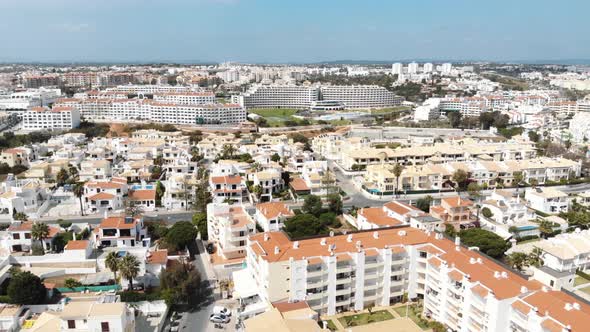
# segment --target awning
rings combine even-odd
[[[250,274],[247,269],[241,269],[243,270],[233,271],[232,275],[234,286],[234,297],[241,299],[248,298],[258,294],[258,288],[254,279]]]

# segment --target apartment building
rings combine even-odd
[[[213,202],[220,203],[226,200],[241,202],[247,194],[247,189],[242,177],[238,175],[227,175],[225,176],[210,176],[209,182],[211,190],[213,197]]]
[[[30,150],[25,148],[11,148],[3,150],[0,154],[0,160],[2,163],[6,163],[9,167],[13,167],[17,165],[27,166],[28,168],[29,164],[30,154]]]
[[[336,101],[343,103],[346,109],[383,108],[400,106],[404,100],[404,97],[397,96],[388,90],[386,88],[374,85],[355,85],[345,86],[328,85],[320,87],[321,100]]]
[[[92,237],[93,242],[102,247],[139,247],[150,248],[150,239],[147,235],[147,229],[144,225],[142,217],[110,216],[103,219],[98,227],[93,230]]]
[[[258,172],[252,174],[251,177],[254,186],[260,186],[262,191],[259,200],[263,202],[266,201],[272,201],[273,195],[278,193],[282,190],[284,186],[284,182],[282,178],[282,174],[277,170],[273,169],[269,169]]]
[[[531,208],[546,213],[555,214],[568,211],[570,202],[567,194],[561,191],[551,187],[544,187],[542,188],[539,187],[535,188],[528,188],[525,192],[525,199]]]
[[[308,109],[315,101],[319,100],[320,92],[318,88],[314,86],[280,85],[273,84],[269,85],[256,84],[250,87],[244,94],[232,96],[232,102],[240,105],[248,109],[253,108],[283,108]]]
[[[287,205],[281,202],[264,202],[256,205],[256,211],[254,216],[255,220],[262,228],[265,232],[272,231],[278,231],[283,228],[285,220],[295,215],[290,209],[289,209]]]
[[[434,217],[439,219],[448,226],[454,227],[457,231],[461,229],[474,227],[476,222],[478,221],[475,213],[475,204],[470,200],[461,198],[459,195],[454,197],[446,197],[441,199],[440,205],[432,206],[430,208],[430,214]]]
[[[23,123],[22,125],[24,130],[67,130],[77,128],[80,124],[80,114],[79,110],[73,107],[63,106],[50,108],[42,107],[34,107],[28,111],[22,114]]]
[[[215,254],[225,260],[242,260],[246,255],[247,237],[256,233],[256,225],[254,221],[247,213],[242,206],[234,205],[230,205],[226,203],[218,204],[212,203],[207,205],[207,222],[209,241],[215,245],[216,250]]]
[[[211,91],[204,91],[202,92],[177,92],[161,93],[157,93],[153,95],[153,100],[157,102],[166,103],[170,103],[180,105],[191,105],[212,104],[216,103],[215,94]]]
[[[569,325],[572,331],[583,331],[590,322],[590,312],[572,296],[559,292],[550,291],[537,281],[528,280],[475,251],[461,246],[458,238],[453,242],[436,233],[431,233],[404,226],[328,237],[292,241],[282,232],[261,233],[250,237],[247,248],[247,274],[258,288],[259,296],[265,301],[307,301],[310,308],[321,314],[332,315],[340,311],[359,310],[375,305],[388,305],[400,302],[405,294],[410,298],[424,298],[423,314],[444,324],[454,331],[508,331],[514,326],[519,331],[562,331]],[[517,312],[521,301],[531,306],[524,314],[525,320],[529,312],[539,316],[536,320],[529,316],[525,326],[521,326],[521,313]],[[547,304],[543,307],[536,305],[539,297],[558,303],[555,307]],[[557,327],[561,329],[547,329],[546,326]],[[535,305],[542,309],[534,311]]]
[[[44,75],[26,75],[22,77],[23,86],[28,89],[34,88],[47,87],[58,87],[61,82],[59,75],[53,74],[46,74]]]
[[[192,88],[187,86],[177,85],[152,84],[140,85],[133,85],[130,84],[126,85],[121,85],[111,88],[106,89],[106,91],[121,92],[128,94],[136,94],[134,95],[146,94],[153,95],[161,93],[188,93],[196,91]]]

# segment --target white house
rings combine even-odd
[[[535,188],[528,188],[525,193],[525,198],[531,208],[546,213],[555,214],[561,212],[566,212],[569,208],[569,200],[567,194],[561,191],[551,187],[546,187],[542,188],[539,187]]]
[[[256,205],[255,219],[258,224],[266,231],[277,231],[281,229],[284,225],[284,221],[288,218],[294,216],[294,212],[290,211],[286,204],[279,202],[264,202]]]

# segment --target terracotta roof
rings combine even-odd
[[[303,301],[293,302],[284,301],[282,302],[274,302],[272,303],[273,307],[277,309],[278,311],[282,313],[301,309],[309,308],[307,301]]]
[[[524,297],[520,300],[527,303],[531,306],[537,308],[539,316],[547,316],[555,319],[564,325],[571,325],[571,331],[587,331],[590,324],[590,304],[587,303],[561,291],[538,291],[530,295]],[[579,306],[579,310],[573,307],[574,303]],[[568,303],[571,307],[569,310],[565,308]]]
[[[129,229],[134,228],[138,220],[129,218],[133,221],[129,222],[126,222],[126,218],[121,216],[113,216],[103,219],[100,225],[100,228],[108,228]]]
[[[484,287],[479,284],[477,284],[471,288],[472,292],[483,298],[484,298],[488,295],[489,291]]]
[[[87,187],[93,188],[110,189],[117,189],[121,188],[125,185],[119,181],[114,181],[110,182],[89,182],[84,185]]]
[[[397,201],[391,201],[393,202],[386,203],[384,206],[388,209],[398,214],[403,215],[404,215],[409,212],[418,212],[422,214],[423,214],[423,211],[411,205]]]
[[[545,330],[552,332],[563,332],[565,326],[562,325],[550,318],[546,319],[541,323],[541,325]]]
[[[457,281],[462,281],[463,277],[463,274],[460,272],[456,270],[453,270],[448,273],[448,274],[451,279]]]
[[[447,197],[442,199],[442,201],[452,207],[457,207],[462,206],[464,207],[473,206],[473,202],[472,201],[468,199],[461,198],[458,196],[454,196],[456,197]]]
[[[115,195],[105,192],[101,192],[99,193],[89,197],[90,200],[110,200],[116,197],[115,196]]]
[[[403,222],[395,218],[388,216],[386,211],[381,207],[374,207],[372,208],[363,208],[357,213],[361,216],[365,217],[369,223],[374,224],[380,227],[396,226],[403,224]]]
[[[230,176],[217,176],[211,177],[211,182],[215,184],[240,184],[242,180],[241,176],[236,175],[232,175]]]
[[[87,240],[72,240],[68,242],[65,247],[64,250],[83,250],[87,248],[89,244],[89,241]]]
[[[299,178],[294,178],[289,184],[293,190],[298,191],[309,191],[310,189],[309,187],[303,179]]]
[[[150,256],[146,259],[149,264],[166,264],[166,263],[168,259],[168,255],[167,250],[163,249],[165,250],[158,250],[150,252],[149,253]]]
[[[275,218],[279,216],[283,216],[287,217],[295,214],[289,210],[286,204],[279,202],[266,202],[268,203],[263,203],[256,205],[256,209],[267,219],[271,219]]]
[[[511,304],[512,308],[526,315],[529,313],[532,308],[531,307],[520,300],[517,300]]]
[[[130,191],[129,194],[128,198],[132,200],[155,200],[156,196],[156,190],[154,189],[141,189],[143,190],[138,190]]]
[[[26,222],[17,223],[13,223],[8,229],[8,231],[17,232],[21,232],[32,231],[33,222],[29,221],[24,221]],[[49,234],[45,239],[52,238],[59,233],[60,229],[56,227],[52,226],[48,226],[49,230]]]

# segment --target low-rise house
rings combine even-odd
[[[308,162],[305,162],[302,169],[300,178],[305,182],[306,186],[310,189],[310,193],[314,195],[326,195],[327,193],[326,186],[327,184],[323,182],[326,178],[326,174],[328,171],[327,161],[312,161]],[[332,177],[334,179],[333,174]]]
[[[511,225],[528,220],[530,217],[526,206],[520,199],[519,195],[514,196],[511,191],[501,190],[494,190],[488,199],[487,199],[481,203],[481,208],[488,208],[493,215],[489,218],[499,224]]]
[[[539,248],[543,251],[542,257],[544,265],[556,271],[562,272],[567,271],[573,272],[578,269],[587,272],[590,268],[590,230],[578,230],[573,233],[563,233],[551,238],[534,243],[535,247]]]
[[[535,188],[528,188],[525,193],[525,199],[532,209],[540,211],[544,213],[555,214],[568,211],[570,202],[567,194],[557,189],[550,187],[537,187]]]
[[[1,186],[0,203],[0,220],[7,221],[12,221],[15,213],[24,213],[33,218],[38,218],[46,209],[49,204],[48,200],[50,195],[49,185],[38,180],[30,179],[16,179],[13,175],[9,174]]]
[[[287,206],[287,205],[281,202],[268,202],[262,203],[256,205],[255,219],[258,224],[262,227],[265,232],[270,231],[277,231],[281,229],[284,225],[284,221],[290,217],[294,216],[294,214]]]
[[[9,148],[11,149],[6,149],[0,153],[0,163],[6,163],[9,167],[13,167],[19,165],[28,167],[30,159],[29,155],[31,150],[24,148]]]
[[[34,242],[32,235],[33,222],[27,221],[22,222],[20,221],[16,221],[11,224],[7,230],[9,235],[8,242],[8,246],[11,252],[29,252],[32,248]],[[45,251],[51,250],[52,242],[55,237],[59,232],[59,228],[51,226],[49,226],[49,234],[41,242]]]
[[[86,213],[100,213],[116,211],[124,208],[124,198],[128,193],[128,189],[127,180],[123,178],[113,178],[109,181],[90,181],[84,184],[83,205]]]
[[[254,173],[251,177],[254,186],[261,186],[261,194],[259,200],[263,202],[266,201],[272,201],[273,195],[281,191],[284,186],[284,182],[281,175],[281,172],[273,169],[270,169]]]
[[[111,216],[103,219],[98,227],[93,230],[93,240],[98,246],[109,247],[142,247],[149,248],[151,242],[149,237],[147,237],[147,229],[144,225],[142,217]]]
[[[245,248],[248,236],[256,233],[256,226],[254,221],[247,213],[242,206],[230,205],[225,203],[221,204],[212,203],[207,205],[207,222],[209,241],[214,243],[216,250],[215,254],[226,260],[243,259],[246,254]]]
[[[103,159],[101,160],[86,160],[81,163],[81,169],[79,175],[80,181],[105,180],[111,177],[112,173],[111,162],[108,160]]]
[[[130,190],[127,199],[131,207],[132,206],[138,208],[144,212],[153,211],[156,209],[156,189],[137,189],[135,190]]]
[[[448,226],[454,227],[457,230],[474,227],[477,219],[473,212],[474,212],[474,203],[470,200],[462,198],[459,196],[441,198],[441,205],[435,206],[431,206],[430,211],[431,215],[441,220]]]

